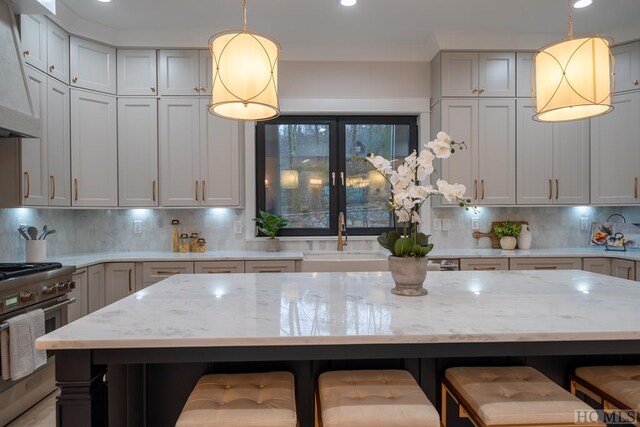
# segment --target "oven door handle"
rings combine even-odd
[[[76,302],[76,297],[71,297],[73,298],[65,299],[58,303],[44,309],[42,310],[46,313],[45,314],[52,310],[58,309],[59,308],[70,304]],[[8,329],[9,325],[5,322],[1,323],[0,324],[0,330]]]

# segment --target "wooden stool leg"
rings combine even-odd
[[[441,385],[441,422],[443,427],[446,427],[447,419],[447,397],[448,391],[446,386],[443,382]]]
[[[574,380],[571,380],[570,383],[570,391],[573,396],[576,396],[576,384]]]

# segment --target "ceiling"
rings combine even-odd
[[[346,59],[375,60],[428,60],[439,48],[482,48],[482,43],[493,49],[532,49],[563,36],[567,29],[567,3],[563,0],[361,0],[354,8],[341,7],[336,0],[248,0],[248,28],[269,35],[281,42],[285,59],[342,60]],[[60,18],[68,22],[80,33],[98,33],[114,44],[145,46],[205,46],[209,36],[217,32],[241,27],[241,0],[114,0],[110,3],[101,3],[96,0],[58,0],[64,10]],[[606,33],[623,40],[640,37],[640,0],[594,0],[593,6],[575,11],[576,33]]]

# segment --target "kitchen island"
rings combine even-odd
[[[62,392],[58,401],[58,426],[105,425],[108,413],[110,425],[172,425],[197,378],[207,372],[233,372],[288,369],[296,375],[296,397],[301,427],[313,426],[313,389],[318,372],[328,369],[387,366],[409,369],[435,404],[438,397],[438,374],[446,367],[458,363],[525,363],[547,368],[545,373],[563,382],[566,368],[578,358],[620,356],[626,361],[640,362],[640,287],[636,282],[580,271],[498,271],[494,272],[429,272],[426,284],[428,296],[416,298],[394,296],[390,292],[393,284],[389,273],[331,273],[192,275],[174,276],[104,308],[39,339],[36,347],[56,351],[56,377]]]

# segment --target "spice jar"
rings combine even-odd
[[[179,252],[180,222],[179,220],[175,219],[174,218],[171,222],[171,238],[172,252]]]
[[[199,237],[198,233],[195,233],[195,232],[191,234],[190,239],[190,251],[193,252],[198,252],[196,251],[197,247],[197,242],[199,238]]]
[[[203,238],[198,238],[198,239],[195,246],[195,250],[194,252],[200,253],[204,253],[207,251],[207,247],[206,240]]]
[[[179,240],[179,252],[182,253],[186,253],[190,252],[190,241],[189,235],[185,233],[186,234],[181,234]]]

